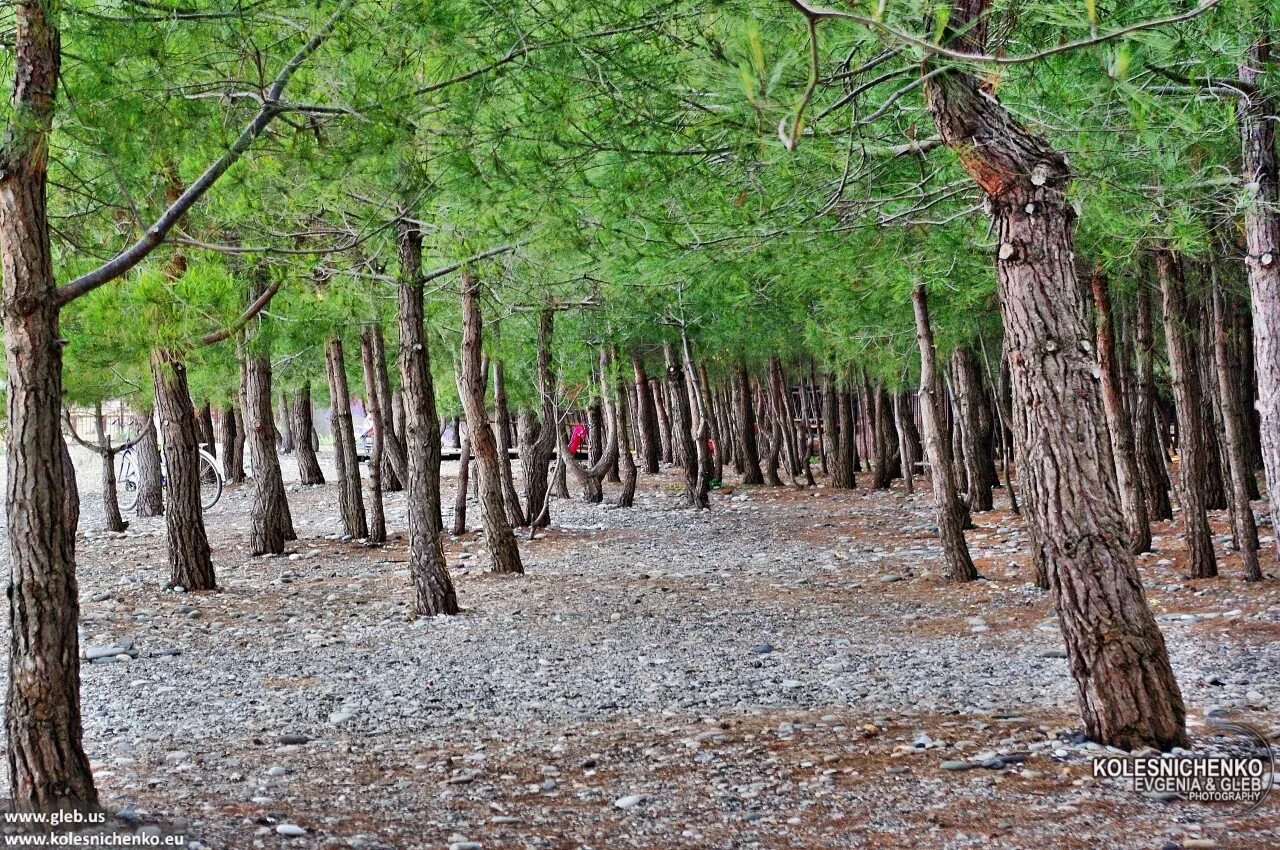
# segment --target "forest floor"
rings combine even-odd
[[[138,658],[85,664],[82,675],[86,745],[106,807],[129,818],[156,821],[210,848],[595,848],[1259,848],[1280,846],[1280,790],[1249,816],[1227,807],[1150,799],[1089,773],[1098,746],[1083,741],[1059,632],[1045,595],[1033,587],[1023,524],[1002,509],[978,515],[969,542],[985,580],[961,587],[944,582],[927,493],[742,488],[715,495],[708,513],[680,509],[678,472],[642,478],[634,510],[555,500],[552,531],[521,544],[527,575],[501,578],[488,572],[483,537],[475,532],[445,543],[463,615],[431,620],[414,618],[405,561],[403,494],[387,495],[390,544],[379,548],[339,540],[334,488],[289,486],[299,540],[284,558],[246,556],[250,487],[231,488],[207,519],[221,591],[184,595],[167,589],[163,519],[135,520],[123,537],[102,534],[99,499],[86,492],[79,549],[83,644],[131,646]],[[1139,563],[1188,705],[1194,750],[1215,747],[1210,717],[1238,718],[1277,740],[1280,721],[1280,582],[1243,584],[1235,557],[1223,557],[1221,579],[1186,581],[1179,538],[1167,522],[1157,527],[1157,552]],[[446,506],[455,480],[446,469]]]

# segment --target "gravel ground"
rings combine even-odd
[[[123,537],[104,535],[91,469],[85,471],[80,569],[83,643],[91,653],[109,655],[82,670],[86,743],[107,808],[184,834],[196,847],[421,848],[1126,848],[1280,846],[1280,794],[1246,817],[1222,807],[1149,799],[1088,774],[1096,746],[1082,741],[1058,631],[1044,596],[1032,586],[1021,521],[1000,510],[979,516],[969,541],[986,580],[964,588],[944,582],[926,494],[743,489],[715,495],[710,513],[680,510],[676,474],[645,478],[632,511],[557,500],[552,531],[521,544],[528,575],[511,579],[488,573],[482,535],[475,532],[445,542],[464,615],[430,620],[413,617],[402,535],[380,548],[340,542],[333,487],[289,487],[299,540],[286,558],[247,557],[248,488],[230,488],[207,518],[221,591],[184,595],[166,589],[163,520],[135,520]],[[1280,736],[1280,597],[1274,581],[1247,588],[1232,555],[1222,558],[1223,579],[1191,582],[1181,577],[1179,538],[1166,523],[1141,567],[1187,700],[1196,750],[1218,748],[1209,718],[1230,717]],[[392,532],[404,529],[405,499],[390,493],[386,511]],[[453,470],[446,467],[446,505],[452,505]]]

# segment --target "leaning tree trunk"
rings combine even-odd
[[[660,458],[662,463],[673,464],[675,452],[669,411],[665,404],[659,380],[655,378],[649,380],[649,395],[653,402],[659,430],[659,438]]]
[[[339,507],[345,536],[352,539],[367,539],[369,531],[365,512],[351,409],[342,338],[332,337],[326,345],[326,361],[331,403],[331,421],[335,444],[335,463],[338,480]]]
[[[405,486],[408,506],[409,568],[415,590],[416,610],[424,616],[459,613],[456,595],[445,561],[439,535],[442,531],[440,504],[440,432],[424,326],[424,284],[421,278],[422,233],[406,216],[400,220],[397,233],[400,265],[398,298],[399,364],[404,405],[404,437],[406,452]]]
[[[216,582],[205,526],[203,522],[199,457],[200,434],[188,387],[186,366],[178,352],[167,349],[155,349],[150,356],[156,400],[163,435],[168,553],[171,584],[192,591],[215,590]]]
[[[1247,431],[1244,421],[1244,412],[1238,403],[1229,344],[1223,295],[1215,281],[1212,294],[1213,337],[1213,351],[1218,380],[1219,404],[1222,414],[1227,457],[1228,491],[1236,546],[1242,557],[1244,577],[1246,581],[1259,581],[1262,577],[1258,554],[1258,535],[1249,497],[1247,479],[1252,473],[1249,467],[1246,447]]]
[[[1124,407],[1112,317],[1111,300],[1106,278],[1100,267],[1095,266],[1090,279],[1091,290],[1095,309],[1097,354],[1102,395],[1112,447],[1121,505],[1129,535],[1129,548],[1134,555],[1151,549],[1151,535],[1146,496],[1143,491],[1131,422]]]
[[[764,483],[764,478],[761,470],[756,433],[755,404],[753,397],[750,378],[744,362],[739,361],[735,368],[735,374],[738,385],[737,399],[738,407],[737,423],[739,431],[739,443],[742,457],[743,473],[742,483],[746,485],[760,485]]]
[[[1239,68],[1241,80],[1249,86],[1249,93],[1239,99],[1239,122],[1242,141],[1244,181],[1253,192],[1244,214],[1247,271],[1250,285],[1253,323],[1254,361],[1257,384],[1261,445],[1276,552],[1280,558],[1280,176],[1276,148],[1276,108],[1268,87],[1262,86],[1263,69],[1270,60],[1268,39],[1260,38],[1251,46],[1247,59]]]
[[[300,482],[304,485],[320,485],[326,483],[316,454],[310,380],[304,381],[292,403],[291,416],[295,438],[295,456],[298,466]]]
[[[361,356],[368,415],[372,421],[371,444],[369,463],[370,496],[368,541],[373,544],[382,544],[386,542],[386,527],[383,500],[382,475],[385,439],[385,412],[382,406],[382,396],[379,389],[376,365],[377,352],[372,325],[366,324],[362,330],[361,341]]]
[[[955,471],[941,411],[943,391],[938,375],[934,342],[927,305],[927,295],[923,284],[917,282],[912,293],[917,339],[921,356],[921,385],[919,394],[925,449],[929,464],[937,522],[944,555],[953,579],[959,581],[973,581],[979,577],[972,561],[964,535],[965,517],[957,493]]]
[[[1207,516],[1206,471],[1208,447],[1204,443],[1204,430],[1199,424],[1199,418],[1204,414],[1202,393],[1195,349],[1185,321],[1191,314],[1181,260],[1168,250],[1159,250],[1155,256],[1162,294],[1164,325],[1178,429],[1179,475],[1179,492],[1188,558],[1188,567],[1191,578],[1207,578],[1217,574],[1212,535]]]
[[[134,460],[137,470],[137,484],[138,490],[135,511],[138,517],[149,517],[162,515],[164,510],[162,465],[158,441],[153,424],[154,411],[149,408],[138,413],[133,420],[132,427],[144,435],[137,445],[134,455]]]
[[[284,552],[286,542],[297,539],[287,499],[277,452],[276,431],[273,412],[272,375],[269,355],[249,354],[245,363],[244,407],[254,484],[254,496],[250,513],[250,546],[252,555],[279,554]]]
[[[1149,289],[1143,280],[1137,290],[1135,318],[1135,367],[1134,432],[1135,452],[1143,480],[1142,488],[1148,500],[1148,511],[1151,518],[1157,520],[1171,520],[1173,515],[1162,445],[1157,431],[1156,396],[1154,373],[1154,340]]]
[[[468,492],[471,478],[472,458],[472,449],[469,435],[462,438],[459,452],[458,471],[451,533],[456,536],[465,534],[467,530],[467,506]]]
[[[384,455],[381,467],[381,489],[385,492],[399,492],[403,490],[402,476],[407,473],[402,423],[402,412],[396,407],[401,401],[391,389],[389,371],[387,367],[384,336],[381,324],[373,324],[374,364],[379,405],[383,413],[383,431]]]
[[[487,418],[484,401],[485,385],[482,368],[482,320],[478,297],[479,283],[464,270],[461,286],[463,329],[458,383],[466,413],[469,436],[479,471],[479,500],[484,522],[486,542],[491,554],[494,572],[501,574],[518,574],[524,572],[517,543],[505,510],[496,440]]]
[[[1035,517],[1087,735],[1098,742],[1125,748],[1186,746],[1185,709],[1161,633],[1146,602],[1140,578],[1127,544],[1113,476],[1104,468],[1104,420],[1090,351],[1093,337],[1088,308],[1074,271],[1073,212],[1066,195],[1070,175],[1064,157],[1022,126],[973,75],[958,69],[933,67],[924,83],[927,103],[941,137],[987,196],[998,246],[997,278],[1020,437],[1025,446],[1027,511]],[[953,0],[950,19],[952,31],[963,31],[966,49],[982,50],[987,0]]]

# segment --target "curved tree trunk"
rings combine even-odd
[[[423,283],[421,279],[422,234],[415,224],[402,218],[397,232],[400,264],[398,292],[399,363],[404,404],[404,434],[406,453],[406,474],[403,482],[407,491],[410,574],[414,585],[417,611],[422,615],[457,614],[459,610],[455,591],[446,566],[439,536],[442,531],[440,504],[440,433],[430,366],[430,358],[424,335]]]
[[[1120,383],[1110,296],[1106,278],[1099,267],[1095,266],[1090,279],[1096,322],[1097,357],[1100,373],[1100,383],[1113,453],[1121,505],[1129,535],[1129,549],[1135,554],[1151,550],[1151,535],[1146,496],[1142,488],[1130,419],[1125,411]]]
[[[1028,132],[972,75],[958,69],[933,70],[925,83],[926,100],[942,139],[988,197],[998,245],[997,277],[1019,429],[1025,450],[1027,510],[1034,515],[1088,737],[1121,748],[1186,746],[1185,709],[1161,633],[1148,606],[1132,555],[1127,550],[1118,494],[1101,454],[1105,425],[1091,356],[1092,330],[1087,306],[1074,272],[1073,213],[1065,195],[1070,175],[1063,157],[1039,137]],[[980,50],[985,41],[982,19],[987,1],[954,0],[950,21],[951,30],[966,32],[958,42]]]
[[[279,554],[284,552],[286,542],[297,539],[284,487],[277,449],[276,430],[274,420],[271,365],[269,355],[252,354],[245,361],[244,402],[254,486],[254,495],[250,515],[250,546],[252,555]]]
[[[340,337],[333,337],[326,343],[326,361],[331,403],[331,422],[335,445],[335,465],[338,478],[338,502],[345,536],[354,539],[367,539],[369,532],[364,505],[345,364],[343,343]]]
[[[205,526],[203,522],[199,465],[199,431],[188,388],[186,366],[178,352],[167,349],[155,349],[150,357],[155,389],[155,397],[163,435],[168,553],[171,583],[191,591],[214,590],[216,583]]]
[[[1179,495],[1191,578],[1211,577],[1218,574],[1207,513],[1207,464],[1209,447],[1204,442],[1204,430],[1199,423],[1204,403],[1196,354],[1190,332],[1185,325],[1187,317],[1194,315],[1189,305],[1180,257],[1162,249],[1155,256],[1161,287],[1164,325],[1178,429],[1179,475]]]
[[[384,459],[385,431],[385,421],[375,362],[377,357],[373,326],[367,323],[362,330],[361,343],[361,356],[368,415],[372,421],[371,444],[369,462],[370,499],[369,510],[369,542],[375,544],[386,543],[386,528],[381,479]]]
[[[469,435],[479,470],[479,499],[484,521],[486,540],[493,562],[494,571],[501,574],[524,573],[516,540],[508,521],[504,504],[496,440],[487,417],[484,403],[485,385],[482,368],[482,321],[478,297],[479,283],[464,270],[461,286],[463,330],[460,360],[459,386],[466,412]]]
[[[938,376],[935,349],[924,284],[916,283],[912,293],[917,339],[921,356],[921,371],[920,404],[925,448],[929,463],[936,517],[944,555],[953,579],[957,581],[972,581],[979,577],[970,555],[964,535],[964,517],[957,494],[955,466],[952,458],[941,411],[942,389]]]
[[[137,468],[137,479],[138,493],[135,511],[138,517],[149,517],[162,515],[164,511],[164,489],[162,467],[159,445],[153,424],[154,411],[150,409],[136,413],[131,426],[135,431],[146,434],[138,443],[133,457]]]
[[[295,438],[295,456],[298,466],[300,482],[304,485],[320,485],[325,483],[323,472],[318,460],[315,447],[315,435],[310,380],[304,382],[292,402],[291,416]]]

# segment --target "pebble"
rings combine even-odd
[[[307,830],[299,825],[288,823],[281,823],[276,826],[275,830],[277,834],[286,837],[299,837],[307,835]]]
[[[638,794],[632,794],[617,798],[614,802],[614,806],[619,809],[628,810],[636,807],[645,801],[645,796]]]

